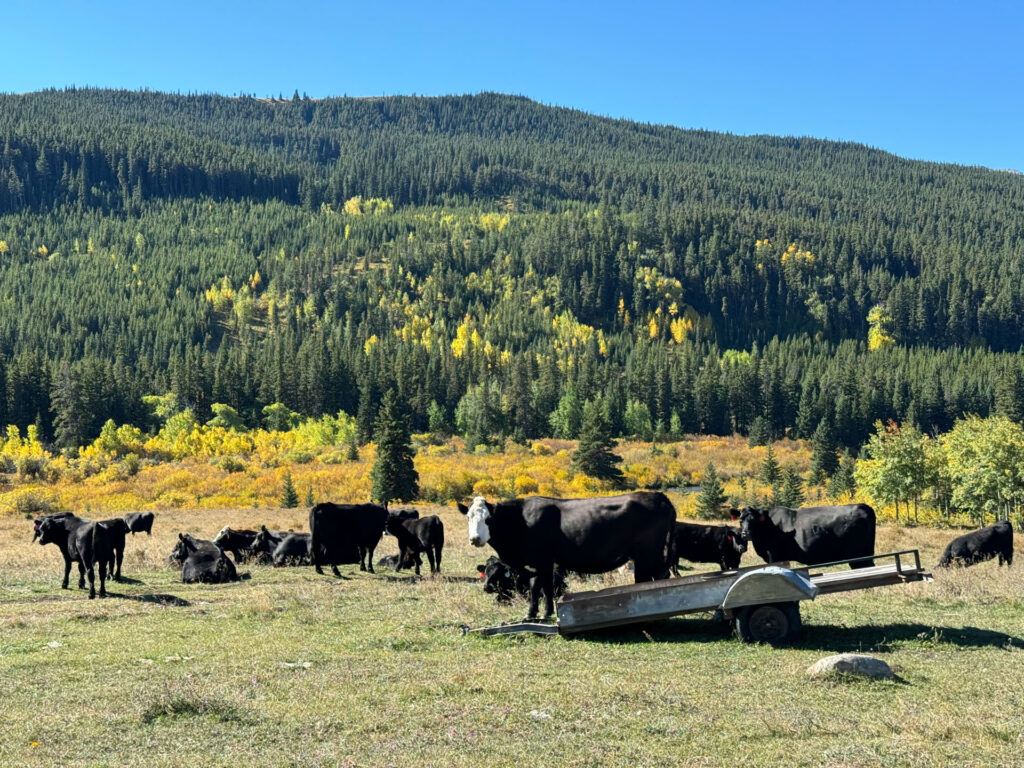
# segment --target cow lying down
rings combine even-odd
[[[223,583],[249,578],[249,574],[238,575],[233,562],[218,546],[211,541],[198,539],[187,534],[179,534],[179,540],[170,557],[182,565],[181,577],[183,583]]]
[[[501,603],[511,602],[517,594],[525,598],[529,596],[536,575],[532,570],[524,568],[515,568],[494,556],[490,556],[486,563],[477,565],[478,574],[483,581],[484,593],[495,594],[495,601]],[[554,597],[559,598],[568,590],[564,575],[556,569],[553,574]]]

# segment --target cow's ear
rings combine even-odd
[[[504,574],[506,578],[510,578],[511,576],[511,571],[508,569],[506,569]]]
[[[486,568],[486,564],[477,564],[476,568],[478,572],[482,575],[484,574]]]
[[[740,510],[733,508],[729,510],[731,519],[736,520],[740,519]]]
[[[179,533],[179,539],[180,541],[184,541],[184,535],[183,533]]]
[[[464,515],[468,515],[468,507],[461,502],[457,502],[457,507],[460,513]]]
[[[760,512],[758,517],[759,521],[764,522],[766,518],[764,512]]]

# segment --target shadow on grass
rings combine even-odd
[[[118,579],[113,579],[112,582],[118,584],[141,584],[145,583],[139,580],[128,577],[123,576]]]
[[[184,599],[174,595],[159,593],[155,593],[134,595],[114,593],[108,591],[107,597],[139,602],[159,604],[163,606],[178,607],[188,607],[192,604]]]
[[[795,649],[838,652],[874,651],[881,652],[894,650],[895,646],[906,643],[919,642],[938,647],[951,646],[966,648],[1024,648],[1024,638],[1004,633],[970,626],[962,627],[935,626],[915,623],[893,623],[889,624],[837,627],[825,625],[804,625],[799,642],[786,645]],[[567,636],[587,641],[615,644],[655,642],[718,642],[729,639],[738,642],[731,634],[731,627],[724,622],[692,619],[672,619],[624,628],[610,628]]]

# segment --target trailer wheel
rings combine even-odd
[[[800,634],[801,622],[798,602],[785,602],[741,607],[736,610],[734,616],[734,623],[736,634],[742,641],[764,643],[773,645],[796,640]]]

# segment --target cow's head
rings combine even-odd
[[[58,542],[61,535],[66,535],[67,532],[62,524],[53,518],[44,518],[36,521],[34,540],[37,539],[41,545]]]
[[[738,518],[740,523],[740,532],[744,542],[752,541],[754,536],[768,523],[768,510],[763,508],[753,507],[747,507],[740,511]]]
[[[260,528],[250,546],[253,551],[269,551],[270,549],[269,544],[271,535],[270,532],[265,525],[261,525]]]
[[[497,558],[492,556],[486,563],[477,565],[478,572],[483,581],[484,592],[495,595],[498,602],[510,601],[516,594],[516,579],[511,567]]]
[[[490,533],[488,522],[493,512],[493,507],[487,503],[484,497],[476,496],[469,507],[459,502],[458,508],[461,513],[467,516],[469,542],[475,546],[482,546],[490,540]]]
[[[727,530],[727,537],[728,541],[736,552],[741,555],[747,551],[747,542],[739,529],[728,527]]]
[[[419,519],[419,512],[414,509],[405,509],[393,512],[389,511],[385,526],[385,534],[394,535],[394,530],[406,521]]]
[[[182,563],[188,558],[191,548],[189,538],[184,534],[179,533],[178,541],[170,556],[171,559],[176,561]]]
[[[34,521],[34,526],[33,541],[39,538],[41,526],[44,518],[36,518]]]
[[[213,539],[213,542],[219,546],[223,546],[223,544],[227,542],[233,533],[232,529],[228,526],[224,526]]]

